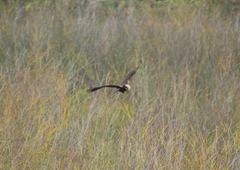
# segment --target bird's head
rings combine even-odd
[[[128,92],[131,88],[132,87],[128,84],[124,84],[123,86]]]

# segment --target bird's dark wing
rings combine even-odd
[[[127,84],[128,82],[136,72],[137,71],[139,67],[134,68],[136,69],[130,71],[127,75],[126,77],[122,82],[122,84]]]
[[[113,88],[121,89],[123,87],[116,85],[105,85],[97,87],[89,89],[88,88],[88,92],[94,92],[95,91],[106,87]]]

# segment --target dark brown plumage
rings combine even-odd
[[[89,89],[88,91],[91,92],[93,92],[102,88],[108,87],[113,88],[121,89],[123,87],[116,85],[105,85],[101,86]]]
[[[127,75],[125,79],[122,81],[121,85],[104,85],[88,89],[88,92],[93,92],[103,88],[113,88],[117,89],[117,92],[119,92],[123,93],[129,90],[130,90],[131,87],[130,86],[128,83],[129,83],[129,81],[136,72],[138,68],[139,67],[135,68],[136,69],[130,71]]]

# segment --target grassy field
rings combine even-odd
[[[110,2],[64,0],[53,4],[48,1],[37,1],[25,4],[24,8],[13,2],[0,5],[0,169],[93,169],[97,170],[120,169],[156,169],[177,170],[196,169],[207,170],[238,169],[240,165],[240,54],[240,24],[237,20],[237,14],[229,11],[230,7],[213,4],[193,4],[186,1],[166,3],[162,1],[149,3],[143,1],[128,3],[124,0],[119,3]],[[131,82],[132,90],[125,94],[112,95],[110,90],[103,90],[93,94],[86,93],[87,87],[108,83],[119,83],[129,70],[138,65],[139,69]]]

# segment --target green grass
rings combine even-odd
[[[26,6],[24,16],[20,17],[17,6],[2,5],[0,15],[0,169],[184,169],[237,169],[240,164],[239,156],[240,144],[240,95],[239,91],[240,77],[240,48],[239,43],[240,35],[239,26],[236,21],[236,15],[226,14],[222,7],[216,6],[210,9],[205,5],[195,6],[188,4],[177,5],[169,4],[153,7],[145,1],[115,9],[104,4],[94,3],[77,8],[74,0],[58,1],[55,9],[48,3],[31,3]],[[110,91],[104,90],[91,94],[86,93],[86,89],[90,86],[108,83],[119,83],[128,71],[137,65],[141,66],[131,82],[132,89],[129,93],[112,95]],[[14,5],[15,1],[9,1]]]

